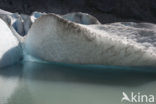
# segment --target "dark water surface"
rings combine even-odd
[[[149,95],[150,93],[156,97],[156,73],[155,68],[133,68],[109,67],[103,66],[75,65],[55,64],[57,63],[51,64],[43,64],[28,62],[23,63],[25,64],[19,64],[6,68],[0,70],[0,104],[127,104],[122,102],[121,101],[123,91],[129,96],[131,92]]]

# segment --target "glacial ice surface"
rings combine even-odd
[[[14,36],[12,32],[5,22],[1,19],[0,20],[0,68],[3,67],[13,64],[20,60],[21,56],[22,53],[21,48],[19,45],[19,43],[15,36]]]
[[[76,63],[74,64],[94,64],[111,65],[134,66],[156,66],[156,56],[154,42],[155,37],[154,25],[151,29],[149,24],[149,26],[145,27],[140,24],[127,23],[116,23],[108,24],[100,25],[102,24],[88,25],[84,25],[76,23],[63,19],[62,17],[55,14],[50,14],[40,17],[42,18],[37,19],[30,29],[27,37],[25,42],[26,50],[28,53],[44,60],[51,62]],[[35,40],[37,41],[32,41]]]

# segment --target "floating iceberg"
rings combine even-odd
[[[18,61],[23,57],[27,61],[50,62],[58,62],[72,64],[93,64],[102,65],[125,66],[156,66],[156,24],[146,23],[122,22],[106,24],[102,24],[94,17],[88,14],[79,12],[77,13],[70,13],[63,15],[58,15],[51,13],[49,14],[45,13],[35,12],[30,16],[22,14],[5,12],[6,11],[0,11],[0,17],[4,20],[0,20],[0,36],[1,34],[0,43],[0,67],[10,65]],[[20,37],[24,35],[24,37]]]
[[[138,40],[145,37],[144,41],[152,38],[150,37],[156,38],[154,31],[151,37],[150,34],[152,32],[149,32],[149,36],[143,31],[142,32],[143,34],[139,33],[140,31],[135,31],[134,27],[126,27],[126,24],[118,26],[118,24],[100,25],[84,25],[69,21],[65,19],[58,15],[52,14],[48,14],[42,16],[35,21],[31,27],[24,43],[25,45],[25,51],[34,56],[40,59],[45,60],[49,62],[57,62],[77,64],[95,64],[110,65],[133,66],[156,66],[156,54],[154,46],[149,47],[153,42],[149,43],[150,45],[146,44],[142,44],[142,42]],[[138,39],[137,35],[142,35]],[[134,35],[133,32],[134,31]]]

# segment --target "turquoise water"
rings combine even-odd
[[[145,67],[147,68],[115,67],[89,65],[85,66],[81,65],[69,65],[53,63],[54,64],[42,64],[29,62],[25,62],[25,64],[19,64],[5,68],[0,70],[0,104],[128,104],[125,102],[121,102],[122,92],[129,94],[132,92],[136,93],[147,94],[153,94],[156,98],[156,73],[155,68],[151,68]]]

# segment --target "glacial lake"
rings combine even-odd
[[[87,65],[71,65],[52,63],[54,64],[45,64],[29,62],[25,62],[24,64],[20,63],[6,68],[0,69],[0,104],[132,104],[126,101],[121,102],[122,97],[123,97],[122,93],[125,92],[129,97],[133,91],[135,94],[146,95],[155,95],[155,103],[156,101],[156,68],[146,68],[114,67],[103,66]],[[144,104],[143,102],[139,104]],[[149,103],[152,104],[154,103]]]

